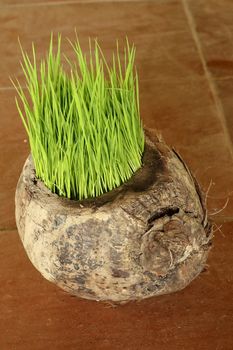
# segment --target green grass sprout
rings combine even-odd
[[[80,200],[98,196],[119,186],[126,181],[141,167],[144,148],[144,134],[139,112],[139,99],[138,76],[134,66],[135,56],[135,47],[126,40],[123,57],[121,61],[118,44],[110,65],[106,60],[97,40],[89,41],[89,48],[88,55],[84,54],[80,46],[77,36],[74,42],[70,42],[76,57],[75,62],[70,62],[67,57],[69,71],[65,70],[61,60],[61,35],[57,36],[56,50],[52,34],[49,49],[45,59],[37,63],[35,47],[32,43],[32,59],[21,47],[22,57],[21,66],[26,80],[27,90],[23,89],[18,80],[13,83],[20,99],[16,99],[16,104],[28,136],[37,178],[41,179],[52,192],[68,198]]]

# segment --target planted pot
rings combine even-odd
[[[144,130],[139,115],[138,81],[133,69],[134,49],[127,43],[123,72],[118,51],[110,69],[98,46],[95,42],[95,56],[88,64],[77,41],[74,46],[79,66],[79,73],[72,67],[70,77],[65,73],[60,62],[60,37],[56,56],[53,50],[52,37],[47,62],[42,62],[38,69],[33,48],[33,62],[23,53],[24,70],[31,102],[20,86],[16,86],[23,107],[17,105],[29,138],[31,152],[23,168],[16,190],[16,222],[23,245],[31,261],[44,277],[71,294],[88,299],[121,302],[137,300],[180,290],[189,284],[204,268],[211,243],[212,227],[208,220],[207,213],[199,185],[182,159],[175,150],[170,148],[151,130]],[[109,78],[105,78],[104,64]]]
[[[198,184],[178,154],[167,146],[154,134],[147,132],[145,152],[143,156],[143,165],[130,180],[118,188],[94,199],[79,201],[64,199],[48,190],[42,182],[36,178],[32,157],[27,159],[17,186],[16,197],[16,220],[19,233],[26,251],[31,261],[44,277],[68,292],[77,296],[89,299],[114,301],[118,302],[145,298],[180,290],[189,284],[204,268],[211,242],[211,226],[208,222],[206,210]]]

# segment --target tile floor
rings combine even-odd
[[[0,159],[0,315],[0,350],[41,350],[46,348],[53,350],[137,349],[184,350],[233,350],[233,144],[233,0],[227,0],[127,0],[104,1],[92,0],[51,1],[41,0],[0,0]],[[87,36],[98,37],[105,51],[109,55],[117,38],[121,41],[127,35],[137,46],[137,65],[140,78],[141,112],[145,125],[160,130],[166,141],[178,149],[189,164],[205,191],[209,189],[207,197],[209,212],[216,222],[215,243],[208,261],[209,267],[191,285],[181,292],[115,308],[102,304],[77,299],[69,296],[42,278],[28,261],[18,237],[14,216],[14,193],[17,180],[28,151],[26,136],[16,111],[14,100],[15,93],[9,79],[9,75],[22,79],[19,63],[20,55],[17,41],[18,35],[24,47],[29,49],[31,42],[35,42],[39,56],[44,55],[51,30],[72,38],[74,34],[75,26],[83,46],[87,45]],[[69,51],[69,47],[64,41],[64,50]]]

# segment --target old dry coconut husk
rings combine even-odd
[[[27,159],[18,183],[16,193],[16,219],[19,233],[26,251],[32,263],[45,278],[72,294],[83,298],[119,302],[146,298],[176,291],[185,287],[202,271],[206,261],[212,237],[212,226],[208,222],[206,210],[198,184],[185,164],[177,153],[171,149],[151,131],[147,131],[143,165],[128,182],[114,190],[94,199],[79,201],[65,199],[51,193],[36,176],[31,156]]]

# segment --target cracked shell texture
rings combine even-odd
[[[33,264],[45,278],[54,283],[71,294],[88,299],[121,302],[146,298],[179,290],[191,282],[202,270],[206,261],[212,237],[212,227],[209,223],[199,187],[189,170],[179,155],[169,147],[151,131],[146,131],[146,144],[142,166],[129,181],[118,188],[97,198],[81,201],[68,200],[51,193],[35,175],[32,157],[28,157],[21,174],[16,191],[16,220],[19,233],[28,256]]]

